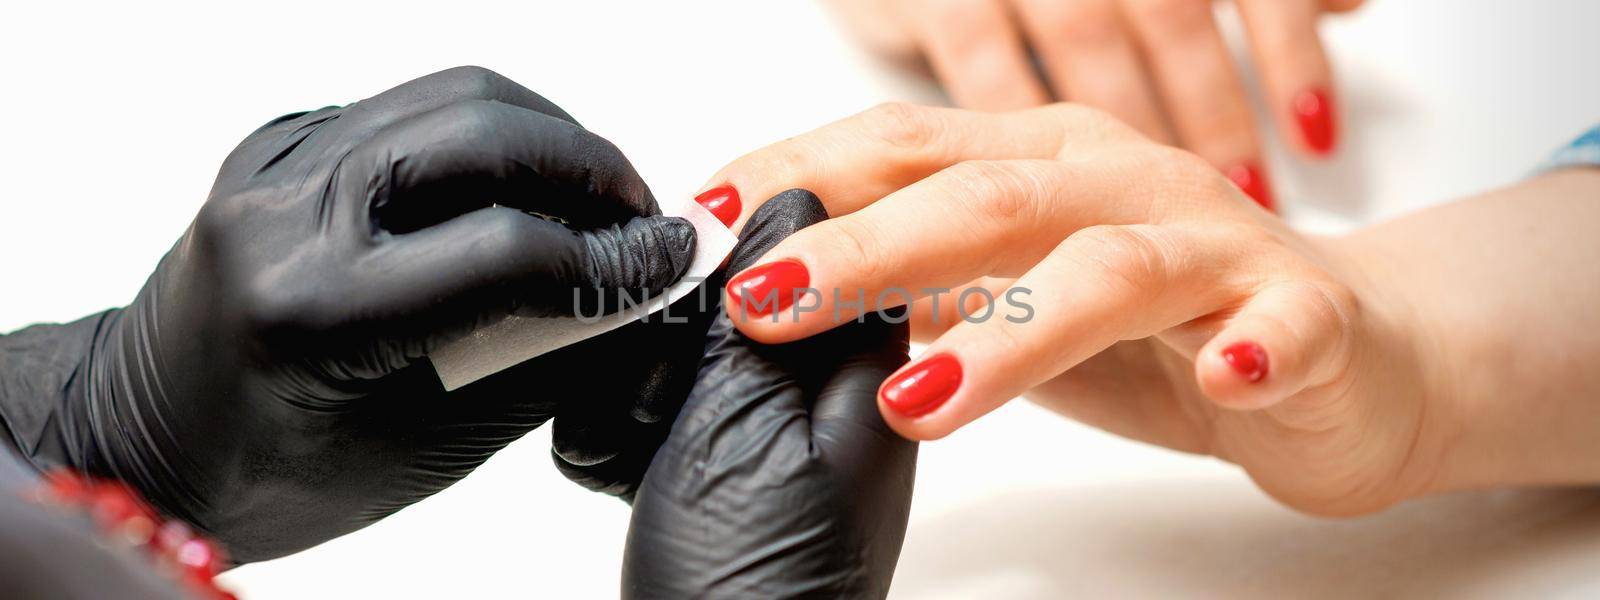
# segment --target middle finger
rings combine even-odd
[[[1211,0],[1121,0],[1125,15],[1138,37],[1165,107],[1182,145],[1211,162],[1260,204],[1270,210],[1275,205],[1261,160],[1261,148],[1243,83],[1214,20]]]
[[[1105,110],[1128,123],[1155,141],[1170,144],[1175,141],[1162,114],[1153,88],[1148,80],[1137,48],[1121,17],[1115,0],[1013,0],[1032,46],[1037,50],[1046,73],[1057,89],[1057,96]]]

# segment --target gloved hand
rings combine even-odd
[[[694,382],[711,319],[721,311],[719,300],[725,273],[713,273],[694,291],[659,313],[563,350],[575,363],[611,364],[616,376],[581,382],[583,388],[566,391],[568,397],[601,399],[597,401],[561,402],[552,424],[552,456],[560,473],[587,489],[616,496],[631,504],[652,457],[665,440]]]
[[[874,402],[879,383],[907,361],[907,329],[876,315],[791,344],[769,346],[747,339],[720,310],[708,334],[698,379],[664,446],[657,452],[637,493],[624,561],[623,596],[643,598],[880,597],[886,595],[905,533],[914,477],[916,446],[888,429]],[[789,233],[826,218],[821,203],[807,191],[790,191],[766,203],[749,221],[729,267],[731,273],[749,266]]]
[[[426,357],[431,349],[508,315],[560,315],[615,306],[615,289],[641,296],[656,293],[680,277],[693,253],[694,233],[688,222],[661,216],[649,191],[620,151],[541,97],[483,68],[457,68],[421,78],[355,104],[278,118],[252,134],[226,159],[207,204],[131,305],[69,325],[29,329],[0,339],[0,408],[11,439],[38,468],[60,465],[129,482],[166,514],[187,520],[222,543],[242,563],[281,556],[359,528],[451,485],[503,446],[552,417],[561,401],[594,401],[579,380],[614,379],[609,389],[651,380],[647,359],[608,360],[594,352],[601,340],[550,354],[452,393],[444,393]]]

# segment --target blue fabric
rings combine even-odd
[[[1580,166],[1600,166],[1600,124],[1586,132],[1569,144],[1556,152],[1539,168],[1541,172],[1567,167]]]

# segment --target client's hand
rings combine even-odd
[[[890,432],[871,401],[881,380],[906,362],[905,329],[873,316],[803,341],[771,346],[746,338],[725,315],[717,317],[705,339],[705,354],[695,386],[667,441],[651,464],[636,499],[625,558],[623,596],[646,598],[883,597],[887,592],[905,532],[915,467],[916,445]],[[821,205],[811,193],[795,190],[777,196],[755,213],[732,257],[730,269],[743,269],[792,232],[826,217]]]
[[[426,357],[433,348],[508,315],[559,315],[613,308],[618,289],[640,297],[668,287],[686,268],[695,240],[687,221],[662,217],[649,191],[620,151],[543,98],[489,70],[462,67],[427,76],[355,104],[282,117],[254,132],[226,159],[209,200],[130,306],[69,325],[29,329],[0,339],[0,410],[16,445],[38,466],[64,465],[129,482],[161,509],[219,538],[241,562],[281,556],[362,527],[448,486],[505,445],[556,414],[560,401],[598,402],[637,396],[631,385],[655,377],[656,361],[627,354],[664,351],[650,343],[599,352],[605,338],[551,354],[453,393],[444,393]],[[673,414],[676,406],[643,409]]]
[[[835,218],[794,234],[729,281],[728,313],[743,333],[765,343],[790,342],[833,329],[875,306],[913,304],[914,333],[930,342],[925,356],[887,380],[880,393],[881,412],[895,430],[912,439],[937,439],[1024,393],[1062,412],[1121,435],[1238,462],[1271,494],[1306,511],[1340,514],[1374,510],[1427,488],[1443,448],[1430,425],[1431,387],[1421,362],[1414,313],[1323,242],[1299,235],[1254,204],[1197,156],[1151,142],[1105,114],[1073,104],[1001,114],[899,106],[884,107],[747,155],[712,179],[759,197],[774,188],[813,188]]]
[[[924,58],[957,105],[980,110],[1008,110],[1045,104],[1053,97],[1106,110],[1159,142],[1182,145],[1219,167],[1263,205],[1272,206],[1272,195],[1262,165],[1263,151],[1243,81],[1214,20],[1211,0],[829,0],[846,25],[876,51],[897,58]],[[1333,73],[1317,32],[1317,21],[1324,11],[1348,11],[1361,4],[1361,0],[1236,0],[1277,129],[1292,146],[1311,156],[1332,153],[1338,133],[1333,97]]]

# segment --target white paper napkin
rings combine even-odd
[[[437,349],[430,356],[438,375],[446,390],[454,390],[487,376],[546,353],[613,330],[659,311],[691,292],[722,263],[737,242],[737,238],[711,213],[690,198],[662,209],[665,214],[685,218],[693,225],[697,233],[696,253],[683,279],[646,303],[594,319],[571,317],[538,318],[512,317],[480,329],[468,336]]]

